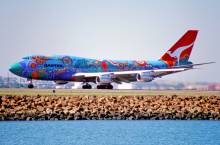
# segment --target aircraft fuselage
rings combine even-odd
[[[31,56],[27,57],[24,57],[23,60],[13,65],[10,70],[14,73],[22,77],[29,78],[27,79],[49,80],[55,80],[74,81],[78,81],[74,79],[74,74],[79,73],[87,73],[108,72],[113,72],[128,71],[141,70],[164,69],[168,68],[167,64],[163,61],[160,60],[156,61],[148,61],[143,60],[139,61],[133,60],[100,60],[84,58],[71,56],[53,56],[49,57],[45,56]]]
[[[156,78],[161,78],[161,77],[169,74],[181,72],[193,69],[193,66],[195,66],[213,63],[213,62],[202,63],[198,64],[194,64],[188,60],[189,58],[197,36],[198,30],[188,30],[173,46],[156,61],[140,60],[142,61],[132,60],[101,60],[93,59],[71,56],[34,56],[24,57],[23,60],[13,65],[10,69],[11,72],[19,76],[30,79],[45,80],[52,80],[59,84],[65,84],[70,81],[79,82],[83,83],[82,89],[90,89],[93,87],[88,83],[92,82],[97,84],[97,89],[113,89],[112,82],[120,84],[120,83],[124,82],[128,83],[136,81],[143,82],[148,82],[152,81]],[[33,88],[32,81],[28,87]]]

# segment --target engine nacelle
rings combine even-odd
[[[154,72],[143,72],[136,75],[136,80],[140,82],[149,82],[153,80],[154,78]]]
[[[106,74],[96,77],[96,83],[99,84],[107,84],[112,82],[112,78],[111,74]]]
[[[69,83],[66,81],[54,81],[55,83],[59,85],[63,85]]]

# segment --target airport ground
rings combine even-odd
[[[20,96],[27,95],[35,96],[39,95],[54,96],[93,96],[93,95],[100,96],[145,96],[157,96],[172,95],[191,96],[212,96],[212,95],[216,96],[220,96],[220,91],[208,91],[188,90],[99,90],[95,89],[89,90],[77,89],[23,89],[17,88],[19,89],[9,88],[3,88],[1,89],[0,90],[0,95],[16,95]]]
[[[0,89],[0,120],[100,120],[104,119],[113,120],[141,120],[156,119],[161,120],[165,119],[198,120],[220,120],[220,92],[210,91],[200,91],[178,90],[100,90],[71,90],[61,89],[53,91],[52,89]]]

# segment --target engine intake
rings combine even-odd
[[[96,83],[99,84],[107,84],[112,82],[112,78],[111,74],[106,74],[96,77]]]
[[[136,75],[136,80],[140,82],[149,82],[153,80],[154,78],[154,72],[143,72]]]

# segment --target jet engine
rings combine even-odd
[[[138,73],[136,76],[136,80],[140,82],[149,82],[153,80],[154,78],[154,72],[141,72],[143,73]]]
[[[112,78],[111,74],[103,74],[105,75],[101,75],[97,77],[96,78],[96,83],[99,84],[108,84],[112,82]]]
[[[59,85],[63,85],[69,83],[66,81],[54,81],[55,83]]]

